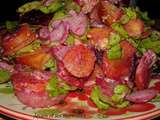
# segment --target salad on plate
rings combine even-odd
[[[128,6],[119,0],[40,0],[26,3],[18,8],[17,11],[20,15],[20,21],[6,21],[5,27],[0,28],[0,84],[11,83],[11,88],[19,101],[23,104],[34,109],[39,109],[38,113],[45,115],[50,112],[56,112],[61,113],[66,117],[77,117],[92,118],[96,114],[107,115],[118,115],[130,112],[142,112],[156,108],[153,102],[160,99],[159,95],[160,89],[159,73],[160,69],[160,32],[153,28],[154,21],[149,18],[146,12],[142,12],[139,8]],[[43,109],[49,110],[44,114]],[[1,92],[6,89],[0,89]]]

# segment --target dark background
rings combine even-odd
[[[33,0],[1,0],[0,7],[0,23],[2,23],[6,21],[7,20],[14,20],[18,19],[18,14],[16,13],[16,9],[24,3],[28,1],[28,2]],[[132,0],[135,1],[137,6],[139,6],[141,10],[146,11],[149,13],[149,17],[153,18],[151,19],[156,19],[160,24],[160,0]],[[1,117],[4,118],[6,120],[13,120],[5,116],[0,114],[0,119]],[[157,120],[160,119],[160,118],[157,118]]]

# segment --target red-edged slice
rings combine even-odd
[[[44,64],[48,63],[47,62],[51,57],[52,56],[48,53],[47,53],[45,49],[39,49],[33,52],[24,54],[16,57],[16,61],[19,63],[29,66],[32,68],[41,70],[44,69]]]
[[[130,20],[127,24],[124,25],[125,30],[128,32],[129,36],[134,37],[140,37],[144,31],[144,24],[142,20],[138,19],[134,19]]]
[[[5,37],[3,41],[2,45],[4,49],[4,50],[3,54],[6,55],[10,55],[14,54],[19,50],[26,46],[36,39],[36,36],[34,32],[32,32],[32,31],[29,26],[30,25],[24,24],[22,25],[21,25],[17,32],[8,36]]]
[[[12,82],[15,92],[15,94],[20,101],[21,102],[26,105],[30,107],[35,108],[48,107],[57,104],[62,100],[64,99],[64,95],[60,95],[55,97],[49,97],[47,92],[45,90],[47,84],[49,80],[47,79],[42,79],[40,80],[36,78],[36,77],[31,74],[33,73],[25,72],[19,72],[15,74],[13,74],[11,78]]]
[[[67,52],[63,60],[64,65],[68,72],[69,72],[73,75],[80,78],[82,77],[86,77],[90,75],[93,70],[96,58],[95,57],[94,53],[88,48],[81,44],[80,45],[76,45],[74,46],[69,50]]]
[[[155,105],[150,103],[141,103],[139,104],[135,104],[131,105],[127,108],[126,109],[131,112],[142,112],[154,109],[155,107]]]
[[[87,35],[90,41],[89,41],[91,45],[92,45],[96,48],[98,49],[102,49],[102,50],[106,48],[108,41],[109,36],[110,34],[113,30],[110,28],[94,28],[90,30]]]
[[[107,77],[113,79],[118,80],[124,77],[129,76],[130,72],[132,65],[131,67],[132,62],[132,58],[135,54],[136,50],[130,43],[126,41],[122,41],[120,44],[120,45],[122,49],[122,57],[119,59],[111,60],[107,58],[107,54],[105,53],[104,52],[103,59],[103,63],[102,67],[104,72]]]
[[[100,2],[99,13],[101,17],[103,23],[104,22],[106,25],[110,25],[116,22],[120,19],[123,14],[123,13],[122,9],[118,8],[114,5],[108,1],[104,0],[101,0]]]

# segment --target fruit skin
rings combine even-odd
[[[128,22],[128,23],[124,25],[124,27],[127,32],[129,36],[134,37],[140,37],[144,31],[144,22],[141,20],[137,18],[138,19],[133,19]]]
[[[73,46],[70,50],[69,49],[65,55],[65,56],[63,60],[64,65],[67,71],[69,72],[74,76],[80,78],[89,76],[93,70],[96,58],[95,57],[94,53],[88,48],[81,44]]]
[[[49,80],[42,79],[40,80],[34,77],[31,73],[25,72],[19,72],[12,75],[11,79],[15,93],[19,101],[28,106],[34,108],[42,108],[52,106],[59,103],[60,101],[64,99],[65,96],[64,95],[60,95],[55,97],[49,97],[47,91],[46,93],[45,88]]]
[[[21,25],[19,29],[13,34],[7,35],[9,36],[4,37],[2,44],[3,50],[4,48],[3,55],[7,56],[8,55],[13,55],[19,50],[23,48],[28,45],[36,39],[36,36],[34,32],[33,33],[28,24],[24,24],[22,25]]]
[[[123,79],[125,77],[129,76],[132,65],[132,58],[134,57],[136,50],[129,42],[124,40],[120,42],[120,45],[122,49],[122,55],[120,59],[110,60],[107,58],[107,54],[105,53],[103,54],[102,67],[103,70],[106,76],[107,77],[111,79],[118,80]]]

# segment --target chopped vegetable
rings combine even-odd
[[[3,83],[9,81],[11,75],[8,71],[2,70],[0,70],[0,83]]]
[[[6,29],[10,32],[14,31],[17,27],[18,25],[18,21],[6,21],[5,23]]]

